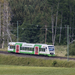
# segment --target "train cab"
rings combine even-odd
[[[54,45],[48,45],[48,50],[50,55],[55,55],[55,50]]]

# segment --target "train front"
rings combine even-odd
[[[48,48],[50,56],[55,56],[55,50],[54,45],[48,45]]]

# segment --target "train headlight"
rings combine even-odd
[[[50,53],[52,55],[55,53]]]

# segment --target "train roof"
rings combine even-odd
[[[47,46],[45,45],[49,46],[53,46],[55,45],[50,45],[38,43],[32,43],[20,42],[9,42],[9,44],[15,45],[16,43],[20,43],[24,45],[24,44],[28,44],[31,45],[29,44],[34,45],[40,45]]]
[[[14,44],[17,43],[27,43],[25,42],[9,42],[9,44],[14,43]]]

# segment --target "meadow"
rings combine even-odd
[[[4,65],[0,65],[0,75],[75,75],[75,68],[66,68],[62,67],[64,68],[58,67],[36,67],[30,66],[32,67],[26,66],[16,66]]]

